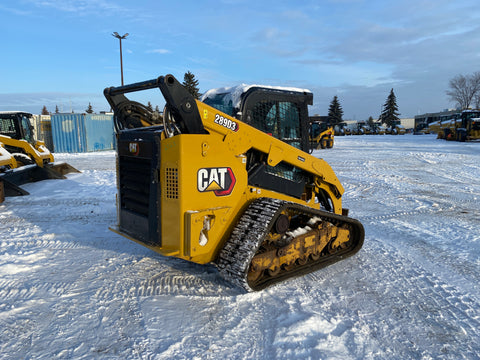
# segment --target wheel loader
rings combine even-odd
[[[5,196],[28,195],[27,191],[23,190],[20,186],[26,183],[48,179],[60,179],[65,178],[65,174],[79,171],[70,165],[65,163],[54,163],[54,157],[46,146],[44,142],[35,139],[31,122],[32,114],[21,111],[0,111],[0,141],[3,145],[1,150],[3,157],[8,163],[3,167],[0,161],[0,181],[4,182]]]
[[[312,101],[313,95],[307,91],[250,89],[233,96],[217,92],[204,102],[195,99],[171,74],[147,81],[104,89],[104,95],[113,109],[117,140],[117,203],[118,223],[110,229],[161,254],[201,264],[214,263],[223,278],[247,291],[256,291],[279,282],[314,271],[355,254],[362,246],[364,239],[364,228],[358,220],[348,217],[348,210],[342,207],[343,187],[330,166],[323,160],[309,155],[308,113],[307,107]],[[161,125],[141,126],[150,123],[151,112],[142,104],[127,98],[124,94],[158,88],[166,101]]]
[[[441,137],[439,132],[438,138],[442,138],[448,140],[458,141],[460,142],[480,140],[480,110],[465,110],[461,112],[455,121],[453,121],[451,126],[443,129],[443,136]]]

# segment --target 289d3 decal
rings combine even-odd
[[[230,119],[224,117],[219,114],[216,114],[215,117],[214,123],[215,121],[215,123],[224,127],[235,132],[238,131],[238,123]]]

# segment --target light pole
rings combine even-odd
[[[122,50],[122,39],[124,39],[130,34],[126,33],[122,36],[120,36],[117,32],[113,32],[112,36],[113,36],[119,39],[120,45],[120,56],[121,74],[121,83],[122,87],[124,85],[123,74],[123,69]]]

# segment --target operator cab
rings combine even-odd
[[[253,85],[241,85],[233,87],[228,87],[209,90],[202,96],[201,101],[264,132],[308,153],[309,143],[308,105],[313,105],[313,95],[309,90],[294,88],[272,87]]]
[[[315,121],[315,122],[312,123],[310,130],[310,136],[313,138],[315,138],[319,136],[320,134],[321,133],[325,131],[330,127],[329,123]]]
[[[33,145],[34,141],[33,127],[31,123],[32,114],[27,112],[15,111],[10,112],[2,111],[0,114],[0,135],[8,136],[13,139],[20,140],[25,140]]]
[[[466,129],[467,130],[479,130],[480,124],[480,111],[470,110],[464,110],[461,115],[461,127]]]
[[[293,88],[272,87],[253,85],[238,85],[240,86],[213,89],[208,91],[202,96],[201,101],[231,116],[288,144],[308,153],[310,148],[308,106],[313,104],[313,94],[308,90]],[[273,167],[265,165],[266,161],[266,155],[250,149],[247,153],[247,170],[249,174],[249,184],[300,198],[304,190],[305,183],[309,183],[308,175],[300,169],[286,162],[282,162]]]

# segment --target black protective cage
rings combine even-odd
[[[301,92],[286,90],[281,90],[272,88],[250,87],[243,95],[240,111],[241,115],[241,120],[269,134],[306,152],[309,152],[309,129],[308,106],[313,104],[313,94],[308,92]]]

